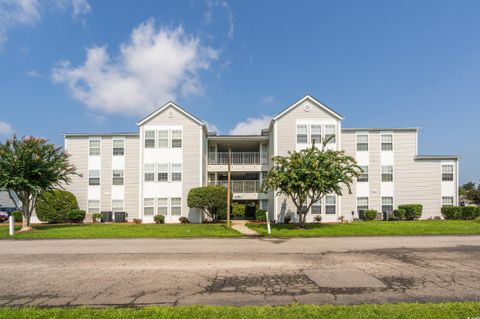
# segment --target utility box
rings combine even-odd
[[[112,211],[102,211],[101,214],[101,222],[112,222],[113,220]]]
[[[114,221],[117,222],[126,222],[127,220],[127,213],[123,212],[115,212],[114,215]]]

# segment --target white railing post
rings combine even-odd
[[[12,213],[9,217],[9,234],[10,236],[14,236],[14,217]]]

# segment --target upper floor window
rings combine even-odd
[[[336,143],[335,125],[332,125],[328,124],[330,125],[325,125],[325,139],[329,145],[330,144]]]
[[[442,181],[453,181],[453,165],[442,165]]]
[[[124,185],[124,171],[122,170],[113,170],[113,177],[112,184],[115,185]]]
[[[322,208],[322,204],[320,200],[316,202],[311,206],[311,213],[314,214],[321,214],[322,209],[320,208]]]
[[[382,197],[382,212],[386,212],[389,213],[393,212],[393,197]]]
[[[120,156],[124,155],[124,140],[122,139],[114,139],[112,143],[113,145],[113,155],[116,156]]]
[[[442,199],[442,205],[445,206],[453,206],[454,202],[454,198],[451,196],[443,196]]]
[[[89,170],[89,185],[94,186],[100,185],[100,170]]]
[[[358,212],[365,211],[369,209],[369,198],[367,197],[357,197],[357,210]]]
[[[145,148],[155,148],[155,131],[153,130],[146,130],[145,133]]]
[[[182,167],[181,163],[172,163],[171,166],[171,181],[181,181],[182,179]]]
[[[181,198],[179,197],[172,197],[171,200],[171,215],[173,216],[177,216],[181,215]]]
[[[336,214],[336,199],[335,195],[328,195],[326,196],[325,207],[325,213],[328,214]]]
[[[313,144],[320,145],[321,143],[321,125],[313,124],[311,126],[311,143]]]
[[[393,150],[393,135],[391,134],[382,134],[381,137],[381,150],[384,151],[389,151]]]
[[[101,143],[100,139],[92,139],[90,140],[89,141],[89,155],[92,156],[99,156],[100,154],[100,147]]]
[[[161,148],[168,148],[168,130],[159,130],[157,134],[158,134],[158,147]]]
[[[368,182],[369,180],[368,166],[360,166],[361,170],[362,168],[362,173],[358,176],[357,181],[360,182]]]
[[[305,124],[301,124],[297,125],[297,144],[306,144],[308,141],[307,135],[308,135],[307,129],[307,125]]]
[[[357,151],[368,151],[368,134],[361,134],[357,135]]]
[[[124,200],[112,200],[112,212],[124,212],[123,201]]]
[[[172,148],[181,148],[182,146],[182,130],[172,130]]]
[[[382,182],[392,182],[393,180],[393,166],[382,166]]]
[[[154,182],[155,180],[155,164],[145,164],[144,169],[144,178],[145,182]]]
[[[168,213],[168,198],[158,198],[157,201],[157,214],[166,216]]]
[[[160,163],[162,164],[158,164],[158,174],[157,172],[158,178],[158,182],[168,182],[168,164],[166,163]]]

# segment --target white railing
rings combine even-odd
[[[231,164],[234,165],[260,165],[258,164],[266,165],[268,162],[266,154],[258,152],[231,152]],[[228,152],[217,152],[215,153],[213,152],[208,154],[208,161],[209,165],[228,165]]]
[[[256,193],[260,192],[260,181],[258,180],[231,180],[231,187],[232,193]],[[209,181],[209,185],[218,185],[226,187],[228,186],[228,181],[224,180],[218,180],[214,181]]]

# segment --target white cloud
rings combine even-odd
[[[204,120],[203,121],[207,127],[209,132],[216,132],[218,135],[220,132],[219,128],[215,125],[211,123]]]
[[[27,72],[27,74],[28,76],[34,78],[38,78],[42,77],[42,74],[36,70],[32,69]]]
[[[13,133],[13,129],[11,125],[8,123],[1,121],[0,122],[0,136],[7,136],[12,134]]]
[[[83,17],[92,10],[87,0],[45,0],[41,1],[37,0],[0,0],[0,49],[7,40],[7,34],[10,29],[19,26],[30,26],[34,25],[40,21],[44,12],[53,9],[62,13],[69,10],[72,10],[72,16],[76,18]]]
[[[244,121],[239,123],[231,130],[230,129],[230,134],[235,135],[257,135],[261,134],[262,129],[268,128],[269,124],[271,120],[271,116],[265,116],[267,115],[257,118],[248,118]]]
[[[226,34],[229,39],[232,39],[234,35],[234,19],[233,12],[229,4],[226,0],[210,0],[206,2],[207,9],[204,15],[204,19],[203,19],[206,24],[212,24],[214,20],[215,11],[218,9],[225,11],[223,17],[226,17],[227,29]]]
[[[211,62],[219,58],[217,51],[201,44],[199,38],[187,35],[181,27],[173,29],[167,28],[156,28],[152,20],[148,20],[133,30],[129,41],[120,45],[120,56],[111,57],[107,52],[107,47],[94,47],[87,49],[87,55],[85,63],[77,67],[72,67],[68,61],[60,62],[52,71],[54,82],[66,84],[74,98],[84,103],[92,110],[133,115],[143,115],[155,109],[155,104],[160,105],[170,100],[174,100],[179,94],[186,97],[203,93],[204,89],[199,75],[200,71],[208,69]]]
[[[267,104],[271,103],[275,101],[275,97],[271,95],[267,95],[269,96],[264,96],[266,97],[262,98],[261,102],[262,100],[262,103]]]

